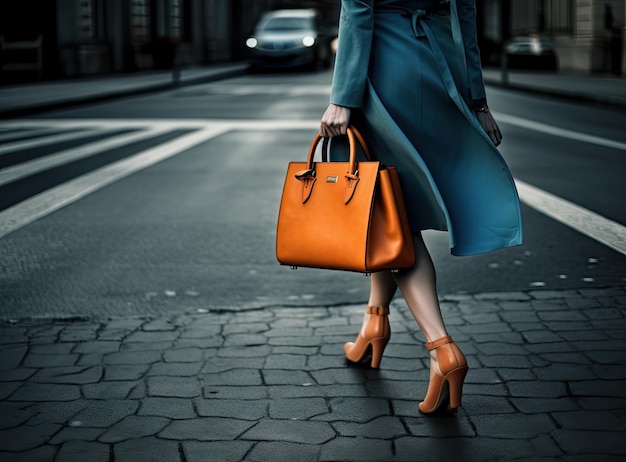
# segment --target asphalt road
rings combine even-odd
[[[0,226],[12,228],[0,238],[0,313],[1,317],[141,315],[210,309],[250,309],[268,306],[305,306],[360,304],[367,301],[368,279],[358,274],[308,269],[291,270],[278,264],[274,255],[275,224],[283,179],[288,161],[303,160],[328,99],[330,72],[315,73],[257,74],[206,84],[0,123]],[[610,146],[610,141],[626,143],[626,114],[620,111],[489,89],[490,106],[500,121],[505,140],[501,150],[516,179],[621,224],[626,224],[626,200],[623,183],[626,173],[623,148]],[[626,256],[533,208],[523,204],[525,245],[484,255],[458,258],[449,255],[446,233],[426,232],[426,238],[438,270],[438,285],[441,294],[523,290],[532,287],[547,289],[609,286],[626,282]],[[56,210],[35,219],[42,203]]]

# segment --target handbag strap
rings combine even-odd
[[[373,160],[371,154],[363,137],[359,131],[357,130],[355,126],[351,125],[347,128],[352,131],[356,139],[359,143],[367,160],[369,161]],[[331,138],[329,137],[324,137],[322,145],[322,162],[327,162],[328,158],[329,146]]]

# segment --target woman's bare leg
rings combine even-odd
[[[416,262],[413,268],[394,273],[393,276],[412,314],[428,342],[438,339],[447,335],[438,300],[436,288],[436,275],[434,265],[421,235],[416,235],[414,240],[416,255]],[[431,375],[439,369],[437,362],[436,351],[431,351]]]
[[[397,285],[390,271],[382,271],[380,272],[372,273],[370,277],[370,292],[368,306],[389,307],[397,289]],[[365,313],[361,333],[363,335],[370,318],[370,314]]]

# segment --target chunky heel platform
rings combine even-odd
[[[371,368],[378,368],[380,364],[384,350],[390,338],[390,328],[388,318],[389,308],[368,306],[366,314],[370,314],[370,318],[365,328],[358,336],[355,342],[349,342],[344,345],[344,352],[347,359],[353,362],[365,362],[370,361]]]
[[[442,375],[436,374],[431,378],[426,396],[423,402],[419,404],[419,409],[421,413],[428,414],[438,411],[441,405],[447,397],[448,401],[447,411],[450,411],[457,408],[461,405],[463,383],[468,370],[467,362],[465,357],[458,347],[452,340],[450,336],[446,336],[426,344],[429,351],[436,350],[437,358]]]

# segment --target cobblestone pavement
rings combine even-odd
[[[494,460],[621,460],[626,453],[626,287],[615,288],[556,291],[541,290],[443,297],[442,306],[451,334],[467,355],[471,368],[465,384],[463,407],[452,416],[421,416],[416,409],[428,386],[427,351],[410,315],[401,301],[394,302],[391,339],[379,370],[346,364],[341,345],[356,336],[364,307],[274,308],[243,312],[196,312],[161,318],[46,320],[4,320],[0,332],[0,461],[187,461],[383,461]]]

